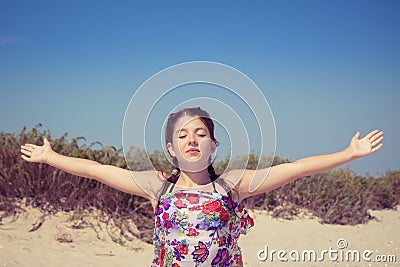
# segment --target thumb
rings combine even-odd
[[[357,132],[354,136],[354,138],[358,139],[360,137],[360,133],[358,130]]]
[[[44,145],[46,146],[50,145],[49,140],[48,142],[47,138],[44,138]]]

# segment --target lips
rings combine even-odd
[[[200,150],[196,148],[191,148],[186,151],[188,153],[193,153],[200,152]]]

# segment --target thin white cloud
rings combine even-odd
[[[23,39],[18,37],[10,36],[0,36],[0,46],[11,45],[21,44],[23,41]]]

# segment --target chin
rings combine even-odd
[[[200,159],[202,158],[198,158],[196,159],[188,159],[179,162],[180,168],[182,170],[189,172],[199,172],[204,170],[208,168],[208,160],[206,161]]]

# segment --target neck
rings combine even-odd
[[[180,176],[176,184],[179,186],[188,187],[195,187],[201,185],[205,185],[211,182],[208,171],[206,168],[205,170],[197,172],[193,172],[181,171]]]

